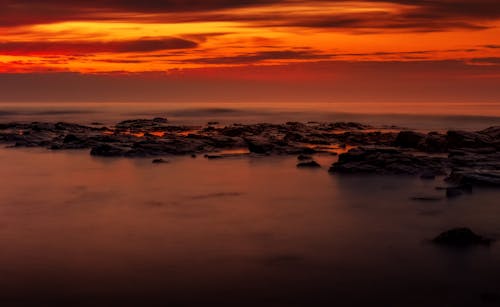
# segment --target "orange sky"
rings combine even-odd
[[[449,70],[450,77],[498,80],[500,73],[500,3],[496,0],[437,0],[427,1],[405,0],[382,1],[224,0],[187,1],[177,0],[155,1],[68,1],[0,0],[0,74],[16,74],[68,72],[83,74],[102,74],[111,75],[160,73],[170,75],[202,75],[220,78],[250,78],[266,81],[297,79],[333,80],[339,75],[323,69],[339,63],[390,63],[391,67],[396,63],[423,62],[422,68],[412,65],[415,77],[438,73],[442,77],[447,75],[442,69],[451,61],[461,62],[463,70]],[[350,75],[350,70],[343,65],[342,75]],[[289,68],[301,67],[289,74]],[[356,80],[364,79],[361,72]]]

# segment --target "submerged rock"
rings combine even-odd
[[[447,188],[446,191],[446,197],[449,198],[455,198],[465,193],[461,190],[456,188]]]
[[[439,201],[443,198],[440,197],[430,196],[416,196],[409,198],[414,201],[431,202]]]
[[[312,158],[312,157],[308,155],[300,154],[302,155],[297,156],[297,160],[301,161],[305,161],[313,159]]]
[[[311,161],[306,161],[298,163],[297,166],[299,168],[318,168],[322,166],[314,160]]]
[[[157,159],[153,159],[152,162],[154,164],[162,164],[169,163],[169,161],[167,160],[165,160],[161,158]]]
[[[100,144],[92,148],[90,154],[94,156],[115,157],[120,156],[124,156],[126,152],[126,151],[119,147],[108,144]]]
[[[430,171],[426,171],[424,172],[420,175],[420,177],[421,179],[426,180],[434,180],[436,177],[436,173]]]
[[[153,122],[158,123],[166,123],[168,122],[167,118],[159,117],[157,117],[153,119]]]
[[[472,185],[468,184],[463,184],[458,186],[446,187],[445,189],[447,198],[454,198],[462,195],[466,193],[472,193]]]
[[[436,244],[448,246],[465,247],[477,245],[490,245],[493,241],[492,239],[486,238],[475,233],[468,228],[456,228],[449,230],[442,233],[431,241]]]
[[[225,156],[218,154],[205,154],[204,157],[210,160],[217,159],[221,159]]]

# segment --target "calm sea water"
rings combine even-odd
[[[500,102],[498,103],[345,103],[194,103],[40,103],[0,103],[0,121],[18,120],[25,121],[66,121],[83,123],[100,122],[111,124],[121,120],[140,117],[164,116],[170,119],[172,123],[185,124],[203,124],[209,121],[218,121],[224,124],[269,122],[274,123],[282,123],[288,121],[356,121],[376,125],[396,125],[408,128],[430,130],[463,129],[473,130],[482,129],[494,125],[500,125]]]
[[[327,155],[317,157],[323,168],[315,170],[297,169],[295,157],[240,157],[211,160],[200,158],[174,157],[169,164],[153,165],[150,159],[103,158],[91,157],[87,151],[54,152],[41,149],[1,149],[0,154],[0,306],[367,306],[489,306],[500,300],[500,244],[466,250],[443,249],[430,244],[429,240],[442,231],[454,227],[467,226],[481,234],[500,239],[500,190],[476,189],[472,194],[450,200],[442,199],[435,202],[420,202],[409,199],[415,196],[444,196],[434,188],[443,184],[439,181],[424,181],[412,177],[342,176],[329,174],[326,169],[337,158]],[[94,104],[92,108],[85,105],[51,107],[34,105],[12,106],[10,110],[3,107],[1,120],[61,119],[82,122],[164,114],[174,121],[204,122],[210,120],[250,122],[254,121],[309,120],[324,118],[330,120],[363,118],[387,124],[423,125],[423,118],[443,128],[443,122],[427,115],[370,116],[311,109],[307,112],[286,110],[274,111],[215,106],[195,107],[154,105],[159,109]],[[485,126],[492,124],[496,117],[470,117],[463,114],[458,117],[439,115],[458,127]]]

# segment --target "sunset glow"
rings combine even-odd
[[[282,81],[312,79],[324,81],[350,75],[350,70],[325,69],[333,65],[356,65],[369,62],[384,68],[383,63],[402,67],[408,62],[422,63],[426,67],[410,73],[415,77],[430,74],[442,74],[451,62],[464,67],[458,71],[448,71],[443,75],[454,78],[499,78],[500,40],[500,5],[494,0],[460,1],[323,1],[289,0],[259,1],[150,1],[75,1],[64,3],[53,1],[36,2],[3,0],[0,4],[0,74],[52,73],[103,74],[112,75],[157,73],[171,75],[249,79]],[[293,66],[299,64],[299,73]]]
[[[19,1],[1,1],[9,17],[2,24],[0,51],[1,71],[8,72],[14,71],[67,70],[76,72],[149,71],[161,71],[198,67],[279,64],[294,62],[308,62],[322,60],[374,61],[407,61],[461,59],[468,62],[498,56],[498,48],[490,48],[499,42],[500,32],[498,16],[472,16],[466,11],[455,14],[451,12],[431,12],[429,6],[409,1],[403,4],[397,2],[319,1],[274,1],[270,4],[225,6],[219,7],[217,1],[209,1],[203,9],[186,5],[173,12],[168,1],[158,2],[156,7],[121,7],[117,1],[116,7],[94,7],[92,2],[72,6],[43,2],[40,14],[35,10],[25,10]],[[411,16],[424,11],[431,16]],[[442,6],[454,6],[452,2],[443,1]],[[69,10],[71,14],[59,14],[59,10]],[[450,14],[434,19],[432,15]],[[470,1],[470,7],[476,7],[475,2]],[[479,6],[489,1],[480,1]]]

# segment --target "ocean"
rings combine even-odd
[[[442,231],[455,227],[468,227],[486,236],[500,239],[500,190],[483,188],[454,199],[447,199],[435,188],[445,183],[404,176],[331,175],[326,170],[338,157],[325,154],[314,158],[323,166],[318,169],[297,169],[295,157],[230,157],[218,160],[186,157],[169,157],[170,163],[155,165],[147,158],[106,158],[90,156],[87,150],[61,151],[20,148],[0,148],[0,300],[3,306],[398,306],[489,306],[500,298],[500,244],[464,250],[441,248],[429,242]],[[414,111],[357,106],[312,105],[246,104],[29,104],[1,104],[0,121],[67,121],[81,123],[101,122],[109,124],[123,119],[164,116],[174,123],[201,124],[211,121],[231,123],[302,121],[358,121],[375,125],[395,125],[419,130],[480,129],[500,123],[499,105],[455,105],[447,109],[430,104],[418,107]],[[439,197],[436,201],[412,201],[412,197]]]
[[[149,118],[159,116],[167,117],[173,124],[204,124],[208,121],[218,121],[223,124],[242,123],[283,123],[289,121],[354,121],[378,126],[387,125],[396,125],[401,127],[419,130],[441,130],[457,129],[476,130],[500,124],[500,103],[314,103],[176,103],[172,102],[166,103],[104,103],[91,102],[87,103],[0,103],[0,121],[66,121],[87,124],[94,122],[101,122],[105,124],[112,124],[122,120],[134,118]]]

